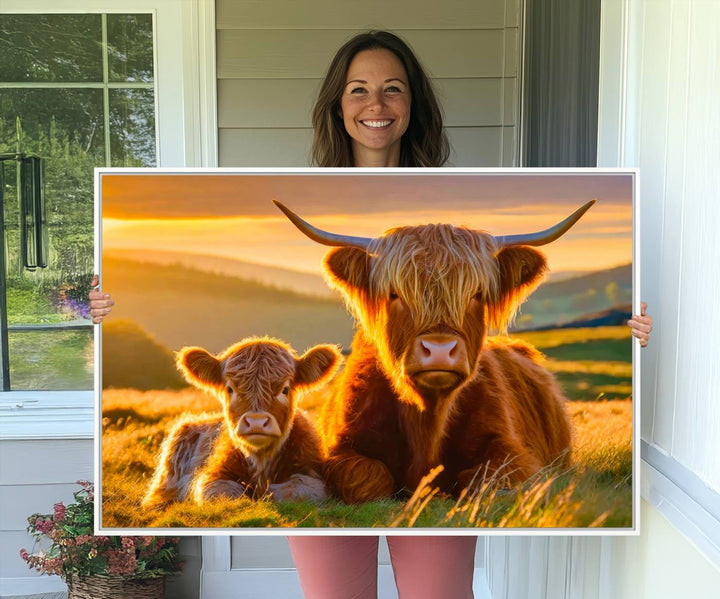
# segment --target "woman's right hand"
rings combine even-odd
[[[91,285],[92,289],[89,294],[90,308],[90,314],[94,324],[100,324],[103,320],[104,317],[110,313],[114,302],[109,294],[101,292],[98,288],[99,286],[99,277],[96,273],[93,278]]]

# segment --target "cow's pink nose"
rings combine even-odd
[[[458,344],[457,340],[443,335],[427,336],[420,339],[421,351],[420,362],[424,367],[441,366],[447,367],[455,365],[458,355]]]

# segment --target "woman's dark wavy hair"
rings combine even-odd
[[[370,31],[355,36],[343,45],[334,56],[321,87],[312,115],[314,134],[312,149],[312,164],[323,167],[354,167],[351,139],[346,130],[341,116],[340,101],[346,82],[347,71],[352,60],[361,50],[384,49],[393,52],[402,63],[408,76],[411,95],[411,113],[407,130],[401,139],[400,167],[440,167],[447,161],[449,154],[449,144],[442,125],[442,113],[435,96],[432,85],[423,68],[408,45],[396,35],[386,31]]]

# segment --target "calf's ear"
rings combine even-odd
[[[296,370],[294,380],[295,384],[309,390],[320,386],[329,380],[337,371],[341,363],[342,357],[338,347],[331,345],[318,345],[308,350],[300,357],[296,361]]]
[[[369,286],[369,255],[362,249],[351,247],[331,249],[325,257],[324,262],[326,277],[332,286],[351,296],[362,290],[367,290]]]
[[[222,365],[220,361],[206,350],[198,347],[186,347],[177,352],[176,363],[178,368],[189,382],[194,385],[201,388],[212,388],[223,384]]]

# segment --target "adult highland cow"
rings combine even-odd
[[[319,243],[336,247],[324,258],[328,283],[341,291],[358,324],[352,351],[322,418],[328,458],[324,470],[329,490],[350,504],[388,496],[404,489],[413,490],[434,465],[443,464],[444,470],[436,481],[444,492],[459,493],[478,472],[492,474],[502,467],[512,484],[524,481],[547,465],[568,463],[571,444],[571,431],[562,393],[552,375],[539,364],[539,355],[534,348],[518,341],[486,337],[487,328],[505,330],[520,303],[539,283],[548,267],[544,255],[530,246],[543,245],[561,237],[595,201],[590,202],[553,228],[529,235],[496,237],[481,231],[443,224],[396,228],[375,239],[344,236],[318,230],[278,202],[274,202],[303,233]]]

